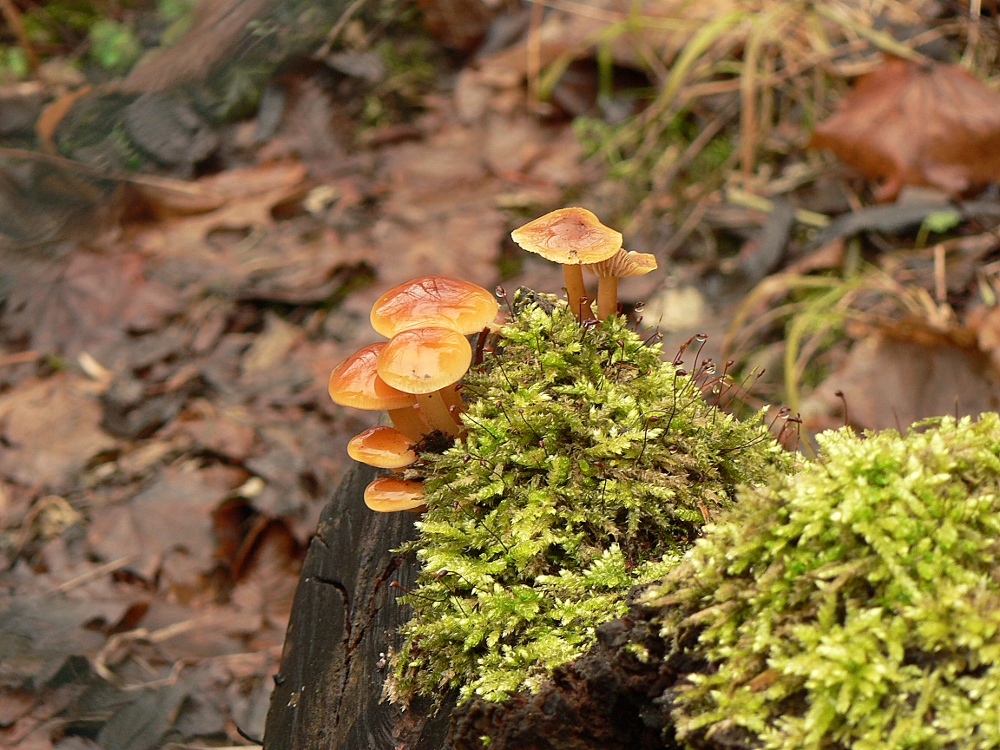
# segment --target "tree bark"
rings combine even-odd
[[[359,465],[349,472],[323,513],[303,567],[286,636],[282,661],[266,722],[264,750],[437,750],[445,745],[451,702],[435,712],[427,699],[414,702],[405,712],[382,698],[382,686],[387,675],[387,654],[400,643],[395,631],[409,616],[409,610],[395,601],[399,593],[388,586],[394,580],[408,589],[416,576],[416,560],[391,552],[415,535],[413,513],[373,513],[362,501],[364,487],[377,474],[374,469]]]

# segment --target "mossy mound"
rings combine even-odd
[[[475,694],[497,701],[514,691],[535,688],[554,666],[573,659],[593,644],[596,624],[624,615],[631,587],[661,579],[700,532],[706,518],[733,504],[737,484],[762,482],[774,467],[788,468],[791,458],[776,444],[760,419],[740,423],[704,400],[701,383],[661,359],[659,345],[648,345],[617,316],[595,325],[580,324],[566,306],[540,300],[517,305],[510,323],[501,330],[495,353],[467,377],[463,393],[469,404],[464,420],[469,435],[443,454],[425,454],[427,510],[419,522],[420,537],[413,545],[422,567],[416,588],[404,600],[414,608],[388,689],[398,699],[457,687],[463,699]]]
[[[664,611],[664,634],[681,644],[698,635],[698,647],[713,665],[706,673],[689,676],[672,694],[677,734],[690,743],[804,750],[808,748],[870,750],[953,748],[964,750],[1000,748],[1000,416],[985,413],[978,421],[946,419],[902,437],[893,430],[859,437],[846,430],[820,435],[821,459],[766,488],[746,492],[724,522],[711,528],[646,601]]]

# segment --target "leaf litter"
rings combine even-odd
[[[270,150],[282,158],[191,180],[145,176],[123,186],[123,207],[113,231],[63,239],[57,263],[13,287],[0,321],[0,431],[0,496],[6,504],[0,527],[6,593],[0,603],[0,630],[17,647],[0,671],[0,745],[15,747],[152,748],[171,737],[240,741],[235,728],[260,736],[304,549],[347,461],[344,445],[371,421],[338,408],[326,395],[326,378],[337,361],[373,336],[359,300],[407,277],[446,272],[492,286],[509,221],[500,196],[532,186],[546,189],[532,198],[554,202],[580,179],[576,147],[565,128],[540,128],[518,112],[502,113],[505,123],[456,122],[448,104],[430,105],[412,140],[373,142],[366,158],[342,157],[333,146],[300,158],[301,132],[279,132]],[[308,87],[296,116],[314,118],[324,109]],[[495,156],[483,161],[484,142]]]

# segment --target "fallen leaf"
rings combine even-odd
[[[1000,178],[1000,96],[960,66],[936,64],[921,65],[889,56],[881,67],[859,79],[833,116],[818,126],[809,144],[815,148],[829,148],[841,159],[869,178],[886,180],[876,193],[879,201],[892,201],[904,185],[924,185],[937,187],[957,196]]]
[[[510,4],[501,2],[488,2],[484,0],[418,0],[422,22],[429,32],[446,46],[466,54],[473,52],[486,34],[492,22],[499,14],[511,12]]]
[[[161,258],[162,262],[155,272],[157,279],[175,288],[207,289],[227,297],[249,300],[273,300],[293,304],[307,304],[326,301],[351,280],[370,251],[367,247],[344,242],[330,229],[315,231],[314,220],[303,216],[301,227],[296,220],[281,222],[275,226],[269,217],[265,226],[263,216],[241,215],[238,204],[224,215],[234,223],[216,225],[223,217],[214,212],[192,220],[182,221],[166,231],[150,230],[141,240],[147,250]],[[257,202],[253,199],[252,211],[266,208],[269,201]],[[215,231],[221,227],[236,230],[231,236]]]
[[[143,259],[135,253],[103,253],[77,252],[48,280],[17,286],[8,298],[3,319],[4,326],[11,338],[25,337],[32,348],[71,357],[87,351],[105,366],[105,356],[127,340],[130,332],[155,329],[182,306],[182,295],[146,278]]]
[[[202,419],[184,419],[175,424],[174,431],[188,434],[199,449],[210,451],[229,460],[242,461],[248,458],[255,444],[256,436],[252,421],[246,413],[233,412],[207,416]]]
[[[873,335],[854,346],[839,369],[826,380],[803,405],[804,427],[812,431],[839,427],[846,423],[858,428],[876,430],[889,428],[902,429],[920,419],[946,414],[960,416],[1000,409],[1000,382],[987,357],[978,351],[938,342],[931,344],[894,339],[883,335]],[[843,392],[848,414],[845,421],[837,391]]]
[[[5,445],[0,454],[0,473],[14,481],[29,486],[46,487],[53,490],[68,485],[84,468],[94,456],[114,446],[116,441],[100,429],[101,409],[92,382],[81,376],[63,372],[46,379],[32,382],[0,396],[0,441]]]
[[[186,600],[198,592],[202,577],[212,571],[216,563],[212,513],[230,492],[247,478],[246,472],[235,468],[215,466],[194,470],[190,467],[173,466],[163,472],[148,486],[124,504],[94,509],[87,539],[92,553],[102,559],[115,559],[124,555],[133,556],[127,568],[149,582],[159,579],[160,585]]]
[[[299,327],[286,322],[280,317],[272,312],[266,312],[265,317],[264,331],[256,337],[243,359],[242,366],[243,373],[254,373],[271,368],[286,358],[291,350],[303,336],[303,332]]]
[[[270,521],[261,531],[254,543],[252,554],[245,565],[242,578],[233,591],[231,600],[239,611],[256,616],[260,619],[246,635],[262,642],[255,643],[254,648],[279,643],[291,611],[301,560],[299,545],[286,526],[279,521]]]
[[[191,213],[196,215],[179,217],[151,227],[136,238],[137,243],[164,256],[184,255],[191,246],[200,246],[213,230],[239,230],[271,227],[274,223],[272,210],[277,206],[303,196],[307,191],[307,167],[299,161],[288,161],[231,170],[190,183],[172,183],[161,179],[157,185],[138,184],[147,199],[159,205],[161,212]]]

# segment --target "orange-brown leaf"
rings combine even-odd
[[[817,127],[809,145],[816,148],[829,148],[841,159],[868,177],[885,181],[877,196],[882,201],[893,200],[903,185],[924,185],[936,187],[956,196],[1000,178],[1000,96],[958,65],[922,65],[896,58],[888,58],[880,68],[860,78],[851,92],[844,98],[835,114]]]

